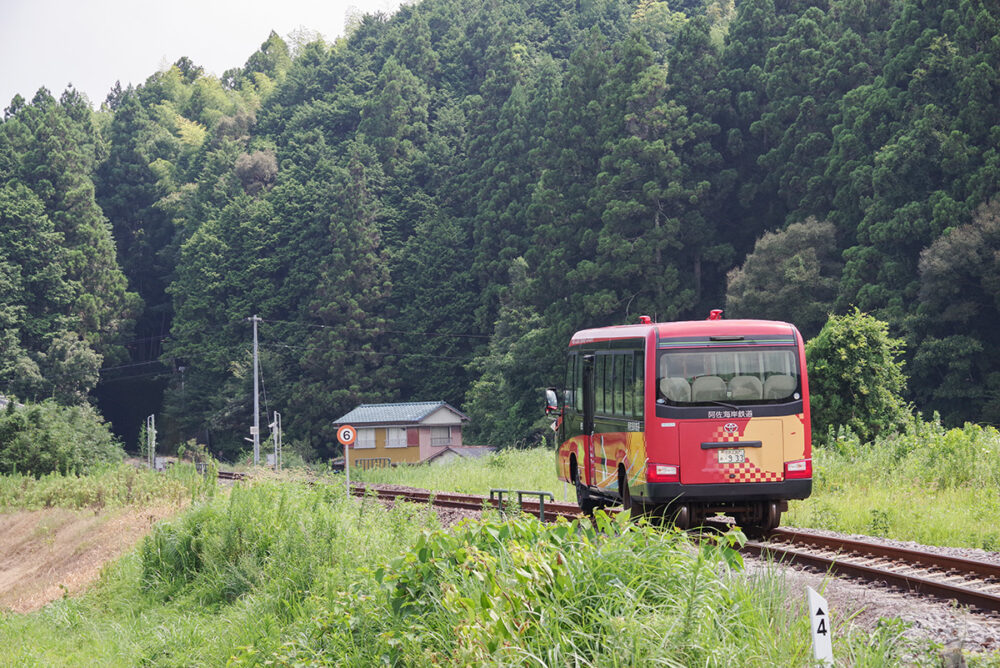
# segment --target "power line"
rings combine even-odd
[[[368,331],[377,329],[381,332],[393,334],[404,334],[416,336],[469,338],[490,339],[491,335],[483,334],[440,332],[421,332],[410,330],[399,330],[389,329],[367,328],[355,325],[326,325],[313,323],[262,318],[262,322],[293,325],[303,327],[310,327],[324,329],[353,329],[356,331]]]
[[[179,360],[187,358],[204,359],[208,356],[203,352],[199,355],[198,351],[191,354],[186,354],[182,356],[174,356],[141,362],[137,362],[119,365],[112,367],[103,367],[98,371],[101,373],[117,370],[158,364],[166,366]]]
[[[334,349],[327,346],[323,351],[327,353],[366,356],[408,358],[421,358],[460,361],[471,361],[480,357],[475,355],[467,356],[442,355],[429,353],[395,352],[351,349]],[[160,365],[166,367],[180,359],[199,359],[199,351],[195,350],[178,356],[101,368],[98,372],[103,375],[115,371],[154,365]],[[272,350],[280,348],[290,350],[312,350],[310,346],[295,345],[274,341],[259,344],[262,348]],[[264,322],[306,326],[325,329],[335,329],[332,326],[287,321],[260,319]],[[166,371],[126,376],[121,378],[101,380],[102,382],[149,377],[173,372],[168,369]],[[484,335],[443,333],[438,336],[447,336],[475,338],[490,338]],[[405,332],[394,330],[384,330],[388,333],[407,333],[417,335],[423,335],[417,332]],[[250,349],[242,349],[242,354],[249,354]]]
[[[131,375],[127,375],[110,378],[103,378],[99,381],[101,385],[106,385],[112,383],[149,378],[163,377],[168,374],[165,372],[154,372],[150,373],[147,373]]]
[[[149,360],[151,361],[133,363],[111,367],[104,367],[98,370],[101,373],[122,369],[158,364],[163,365],[164,363],[160,360]]]
[[[153,341],[161,341],[169,337],[169,334],[162,334],[160,335],[150,336],[139,338],[134,339],[127,342],[122,343],[123,346],[128,346],[133,344],[146,342]]]
[[[365,350],[356,350],[324,348],[324,353],[364,355],[386,357],[420,357],[436,359],[442,359],[462,361],[470,361],[478,358],[478,356],[455,356],[437,355],[426,353],[408,353],[388,352]],[[272,342],[267,344],[260,344],[265,349],[283,348],[293,350],[311,350],[312,348]]]

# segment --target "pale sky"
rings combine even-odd
[[[229,68],[242,66],[273,30],[284,38],[301,28],[321,33],[328,42],[342,34],[348,13],[392,12],[402,3],[397,0],[0,0],[0,111],[8,106],[15,93],[30,101],[39,87],[46,86],[57,99],[70,82],[88,97],[97,109],[118,79],[124,88],[130,83],[138,85],[155,72],[185,56],[217,77]]]

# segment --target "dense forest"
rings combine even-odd
[[[251,316],[258,315],[264,408],[282,412],[286,443],[306,454],[330,455],[334,440],[330,422],[363,401],[444,399],[472,416],[472,440],[507,445],[535,437],[543,387],[557,382],[568,336],[579,327],[634,322],[640,313],[662,320],[705,317],[710,308],[724,306],[728,315],[786,319],[814,337],[830,313],[871,312],[905,340],[909,401],[950,421],[1000,422],[1000,277],[1000,29],[1000,12],[986,0],[529,0],[423,0],[389,16],[366,16],[335,42],[289,43],[273,33],[243,65],[213,77],[186,58],[135,87],[115,87],[97,109],[75,90],[11,100],[0,126],[0,393],[70,405],[94,401],[132,448],[144,416],[155,413],[166,441],[198,440],[226,457],[244,448],[252,405]]]

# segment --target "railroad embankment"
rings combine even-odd
[[[155,523],[176,513],[181,509],[172,503],[139,508],[122,508],[100,511],[53,508],[0,514],[0,603],[0,608],[19,613],[31,612],[59,598],[79,593],[97,580],[104,565],[128,552],[149,532]]]

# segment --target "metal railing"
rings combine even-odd
[[[523,505],[522,501],[524,496],[537,496],[539,500],[539,519],[544,522],[545,496],[554,501],[553,493],[542,491],[510,490],[511,489],[490,489],[490,498],[491,502],[496,500],[497,507],[502,514],[506,512],[504,504],[504,494],[511,495],[508,504],[513,502],[512,496],[516,494],[517,500],[517,507],[519,508]]]
[[[357,459],[351,465],[362,470],[367,470],[377,468],[384,468],[393,466],[390,458],[384,457],[379,457],[375,458],[369,458]]]

